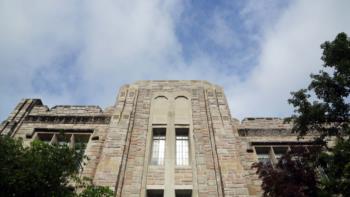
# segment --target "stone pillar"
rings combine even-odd
[[[22,99],[21,101],[11,113],[9,117],[0,125],[0,134],[14,136],[16,132],[17,128],[19,128],[22,123],[27,115],[28,115],[34,106],[38,105],[42,105],[42,103],[40,99]]]
[[[229,112],[227,103],[225,98],[223,95],[222,90],[218,89],[208,89],[206,93],[207,107],[208,111],[207,115],[212,128],[212,135],[214,146],[213,148],[216,150],[217,156],[217,160],[219,167],[219,171],[221,179],[222,196],[248,196],[248,190],[246,185],[245,180],[242,175],[243,171],[239,156],[239,152],[237,140],[237,134],[233,132],[231,121],[231,116]]]
[[[128,147],[130,142],[130,125],[132,120],[131,117],[133,111],[134,111],[137,92],[137,89],[130,89],[127,85],[121,88],[118,96],[118,100],[115,107],[109,127],[107,131],[107,135],[103,147],[102,154],[97,167],[96,173],[94,177],[94,182],[98,185],[108,186],[116,192],[117,196],[120,196],[121,186],[121,181],[120,176],[124,173],[125,167],[125,161],[127,156],[126,147]]]

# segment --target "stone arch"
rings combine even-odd
[[[169,109],[169,102],[167,97],[163,95],[158,95],[157,97],[156,95],[152,101],[151,107],[152,115],[152,123],[155,124],[166,124],[167,122],[167,117]]]
[[[175,117],[175,124],[189,124],[191,119],[190,115],[191,109],[191,104],[189,99],[185,96],[181,96],[176,96],[175,99],[174,107]]]
[[[159,96],[155,96],[154,99],[155,100],[160,99],[164,99],[168,100],[168,98],[166,96],[162,95],[157,95]]]
[[[175,100],[183,98],[181,99],[184,99],[188,100],[188,97],[183,95],[179,96],[177,96],[176,95]]]

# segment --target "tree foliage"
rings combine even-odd
[[[291,117],[294,124],[293,130],[301,135],[305,135],[307,132],[316,131],[320,133],[320,137],[345,135],[349,135],[349,111],[350,107],[349,103],[350,83],[350,43],[349,39],[345,33],[339,33],[333,42],[328,41],[322,44],[323,54],[321,58],[324,63],[323,65],[324,69],[321,69],[318,74],[311,74],[312,81],[307,89],[303,89],[292,93],[292,98],[287,101],[294,106],[296,114]],[[310,92],[314,93],[317,99],[311,103]]]
[[[282,157],[274,167],[271,163],[254,163],[253,167],[257,168],[257,172],[262,180],[262,188],[264,192],[264,196],[274,197],[278,196],[289,197],[300,197],[317,196],[316,179],[316,173],[313,169],[314,166],[310,160],[313,155],[306,151],[300,147],[293,147],[292,151]]]
[[[310,133],[319,135],[315,140],[315,143],[321,145],[323,151],[311,151],[289,152],[281,158],[277,165],[274,167],[262,164],[254,164],[253,167],[257,168],[257,172],[262,179],[263,183],[264,196],[269,196],[273,197],[282,196],[350,196],[350,139],[349,118],[350,106],[349,102],[350,86],[350,38],[344,33],[339,33],[333,42],[328,41],[322,44],[323,54],[321,58],[324,62],[323,67],[318,74],[311,74],[311,82],[307,88],[292,93],[292,98],[287,101],[295,108],[295,114],[286,120],[293,123],[292,131],[298,133],[300,138]],[[325,142],[331,138],[335,138],[336,144],[330,147]]]
[[[108,188],[96,186],[78,177],[81,167],[82,161],[87,158],[83,156],[83,151],[78,151],[70,148],[66,145],[50,145],[40,141],[32,141],[31,146],[25,147],[21,139],[13,139],[7,136],[0,136],[0,196],[85,196],[112,196],[112,192]],[[73,182],[77,187],[81,187],[83,191],[78,194],[73,186]]]
[[[322,196],[330,196],[334,195],[349,196],[350,192],[350,139],[345,139],[339,138],[337,143],[335,147],[331,149],[328,153],[322,153],[319,158],[315,163],[323,169],[325,175],[320,177],[319,188],[321,191]]]

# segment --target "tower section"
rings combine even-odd
[[[94,177],[95,183],[113,188],[118,196],[165,196],[169,197],[182,196],[248,196],[248,191],[239,155],[237,130],[233,127],[227,101],[222,88],[204,81],[139,81],[135,83],[124,86],[120,89],[116,103],[113,108],[111,119]]]

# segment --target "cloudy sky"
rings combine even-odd
[[[350,33],[350,0],[222,0],[218,1],[202,0],[104,0],[94,1],[0,0],[0,120],[4,120],[21,98],[41,98],[46,105],[51,106],[61,104],[87,104],[105,107],[113,104],[120,85],[142,79],[202,79],[223,86],[229,99],[232,116],[240,118],[253,116],[289,116],[293,110],[286,101],[290,96],[290,92],[306,86],[309,82],[309,73],[317,71],[322,63],[320,59],[321,53],[320,44],[327,40],[332,40],[340,32]]]

